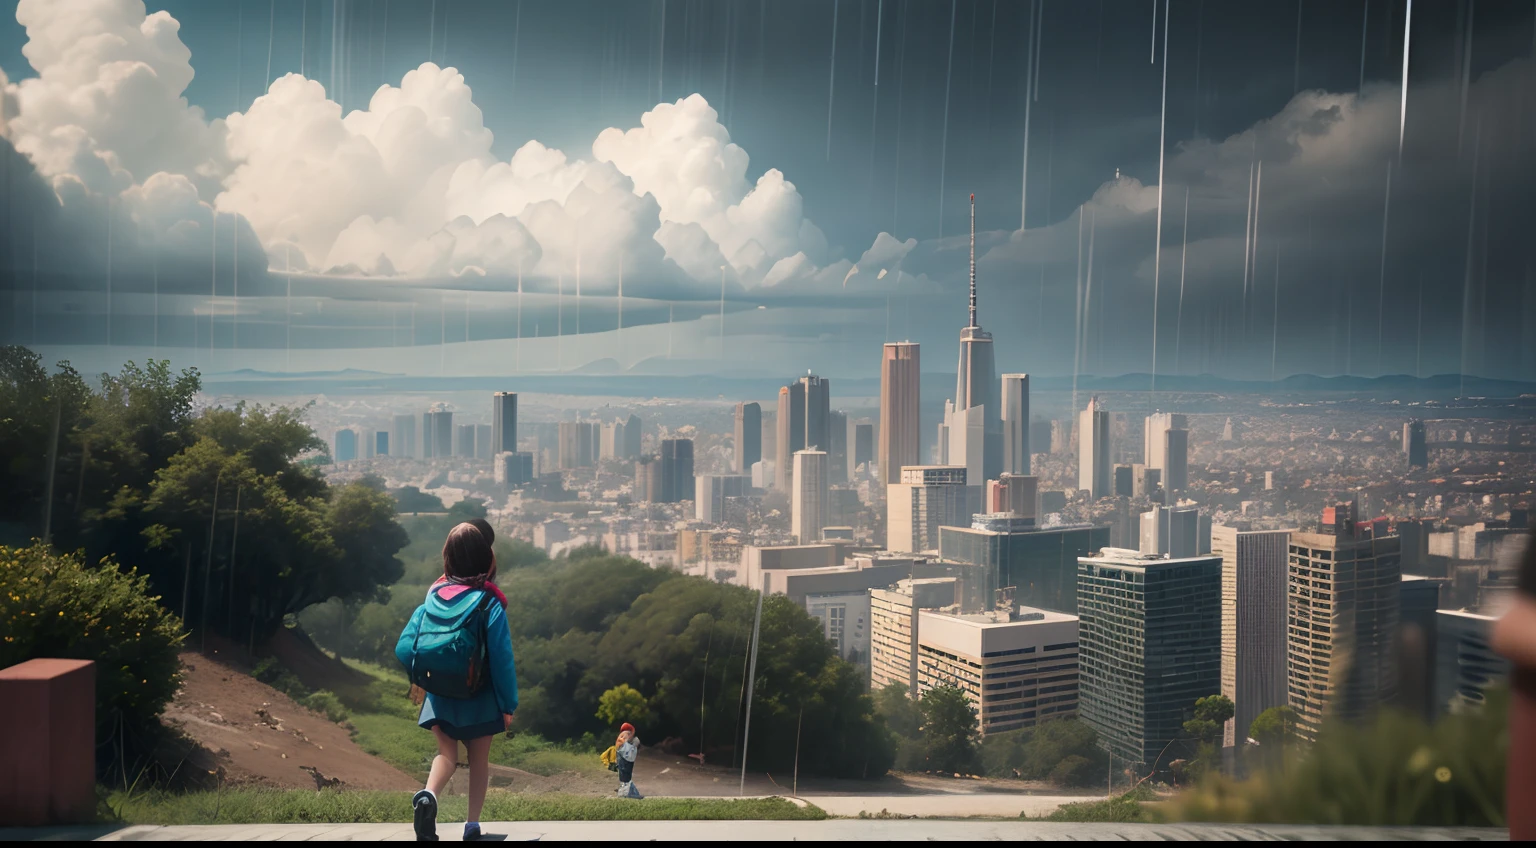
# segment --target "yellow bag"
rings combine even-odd
[[[617,757],[616,746],[609,746],[600,756],[603,765],[611,771],[617,770]]]

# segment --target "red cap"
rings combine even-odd
[[[633,725],[626,722],[621,725],[621,732],[627,732],[634,733],[635,729]]]
[[[975,196],[973,192],[971,195],[970,193],[970,200],[973,201]]]

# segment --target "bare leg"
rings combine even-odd
[[[488,757],[493,737],[489,736],[467,741],[470,776],[470,785],[468,801],[468,821],[475,822],[479,821],[487,790],[489,778]]]
[[[438,751],[432,762],[426,787],[435,796],[441,796],[448,783],[455,771],[458,752],[458,743],[444,734],[440,728],[434,727],[432,731],[437,741]]]

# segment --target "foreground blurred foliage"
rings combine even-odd
[[[1483,710],[1443,717],[1432,726],[1401,712],[1385,712],[1368,724],[1327,726],[1314,745],[1285,750],[1278,763],[1243,781],[1211,773],[1193,789],[1175,797],[1159,815],[1168,821],[1198,821],[1416,826],[1505,826],[1505,771],[1509,740],[1507,730],[1508,690],[1489,690]]]

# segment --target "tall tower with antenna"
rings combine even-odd
[[[972,193],[970,200],[969,273],[968,325],[961,330],[955,397],[946,407],[942,438],[947,444],[939,444],[939,458],[942,464],[967,466],[967,485],[979,491],[987,479],[998,479],[1003,467],[1003,449],[1000,389],[996,374],[992,335],[980,327],[976,278],[975,237],[975,197]]]

